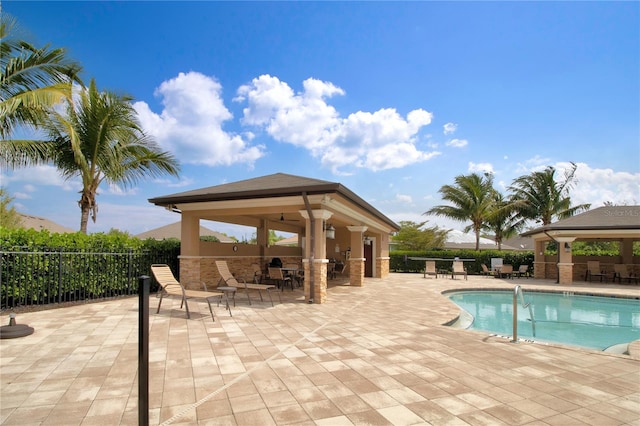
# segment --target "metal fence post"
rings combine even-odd
[[[143,275],[138,278],[139,284],[139,345],[138,356],[139,360],[138,375],[138,424],[141,426],[148,426],[149,422],[149,300],[150,276]]]

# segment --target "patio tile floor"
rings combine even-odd
[[[458,308],[441,295],[441,291],[458,288],[512,288],[516,284],[532,288],[640,296],[638,286],[583,283],[563,286],[547,281],[528,279],[504,280],[471,276],[468,280],[425,277],[420,274],[392,274],[384,280],[366,278],[364,287],[330,284],[327,304],[305,304],[300,290],[283,292],[283,304],[255,303],[249,307],[239,294],[231,318],[222,306],[215,308],[216,320],[212,322],[205,302],[191,301],[192,319],[187,320],[178,300],[165,300],[159,314],[154,313],[158,302],[153,294],[150,299],[149,424],[258,425],[408,425],[419,424],[450,425],[519,424],[540,425],[640,425],[640,361],[631,357],[557,345],[516,343],[485,333],[461,330],[441,325],[458,316]],[[137,424],[138,298],[121,299],[18,314],[16,322],[34,327],[34,335],[0,341],[0,423],[4,425],[50,425]],[[8,314],[2,313],[0,323],[8,325]]]

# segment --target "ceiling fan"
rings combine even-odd
[[[281,213],[280,220],[282,222],[297,222],[300,220],[294,219],[285,219],[283,213]]]

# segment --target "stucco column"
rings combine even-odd
[[[389,252],[389,234],[380,234],[380,243],[376,247],[376,271],[379,278],[384,278],[388,276],[390,267],[389,266],[390,259]]]
[[[571,284],[573,281],[573,266],[571,244],[575,239],[575,237],[555,237],[558,244],[558,249],[559,257],[558,268],[559,284]]]
[[[305,270],[304,291],[306,300],[312,298],[314,303],[325,303],[327,295],[327,265],[328,261],[326,258],[326,234],[324,228],[325,221],[331,217],[333,213],[327,210],[321,209],[311,211],[314,219],[313,230],[315,237],[312,242],[311,236],[312,232],[311,218],[306,210],[301,210],[300,214],[305,218],[306,222],[305,239],[306,239],[304,264]],[[311,295],[311,278],[312,274],[314,283],[313,295]],[[311,247],[313,247],[314,257],[311,256]],[[311,262],[313,265],[313,275],[311,272]]]
[[[619,251],[622,258],[622,264],[633,264],[633,239],[629,238],[621,239],[619,246]]]
[[[365,263],[363,243],[364,232],[369,228],[365,226],[347,226],[347,228],[351,234],[351,256],[349,260],[350,274],[350,285],[355,286],[363,286],[364,284]]]
[[[546,265],[544,253],[545,247],[545,240],[534,240],[534,278],[539,279],[546,279]]]
[[[181,225],[181,244],[180,267],[180,281],[186,288],[195,289],[201,289],[200,251],[199,228],[199,216],[191,212],[182,212]]]

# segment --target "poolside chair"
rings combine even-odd
[[[221,277],[218,286],[222,283],[225,286],[243,289],[248,301],[249,305],[251,305],[249,290],[255,290],[259,292],[259,295],[262,302],[264,301],[262,294],[263,290],[267,292],[272,306],[274,306],[271,294],[271,291],[277,287],[270,284],[248,283],[242,278],[237,279],[230,271],[226,261],[216,261],[215,263]]]
[[[158,307],[156,313],[158,315],[163,298],[167,296],[175,296],[181,298],[181,304],[180,309],[184,305],[188,319],[190,319],[190,314],[187,299],[192,298],[199,298],[207,301],[213,322],[215,320],[210,299],[214,297],[222,298],[223,292],[213,292],[185,289],[175,278],[169,266],[165,264],[152,264],[151,269],[152,273],[161,288]],[[230,314],[232,310],[227,306]]]
[[[528,270],[529,266],[530,265],[520,265],[517,271],[516,271],[512,274],[520,278],[520,277],[524,277],[522,276],[529,278],[530,275]]]
[[[622,283],[623,279],[630,283],[633,281],[637,284],[639,283],[639,277],[631,275],[628,271],[627,266],[623,264],[614,264],[614,283],[616,278],[619,280],[619,283]]]
[[[425,261],[425,268],[423,278],[426,278],[427,275],[434,275],[436,279],[437,277],[438,279],[438,275],[436,267],[436,262],[434,261]]]
[[[290,285],[293,291],[293,279],[289,276],[285,276],[281,268],[269,267],[269,275],[270,279],[276,281],[278,288],[279,286],[283,292],[284,288],[287,283]]]
[[[592,281],[594,277],[599,277],[601,283],[605,279],[606,281],[606,276],[605,271],[601,270],[599,261],[587,261],[587,270],[585,274],[585,281]]]
[[[482,275],[488,277],[494,274],[493,273],[491,270],[490,271],[486,264],[481,264],[482,270]]]
[[[503,264],[498,271],[498,276],[501,278],[513,278],[514,274],[513,267],[513,265],[507,264]]]
[[[467,280],[467,272],[462,261],[453,261],[452,274],[452,279],[455,279],[455,275],[464,275],[465,280]]]
[[[259,264],[255,263],[251,264],[253,271],[254,275],[253,276],[253,283],[256,284],[261,284],[264,278],[264,273],[262,269]]]

